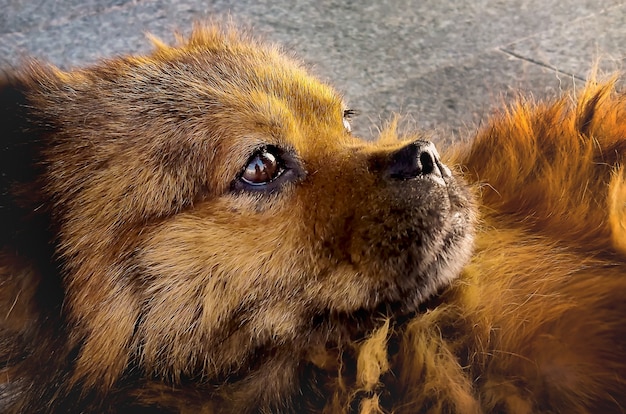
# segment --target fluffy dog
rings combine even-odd
[[[66,72],[35,61],[7,75],[0,88],[2,143],[0,151],[0,311],[3,316],[0,334],[0,405],[4,412],[420,412],[559,412],[618,411],[626,406],[626,330],[624,326],[626,279],[626,186],[620,155],[626,144],[626,100],[612,91],[613,83],[590,84],[575,105],[564,99],[549,105],[520,103],[493,120],[468,147],[448,150],[443,164],[435,148],[420,135],[398,137],[392,125],[372,144],[350,135],[350,111],[337,93],[279,51],[232,30],[203,25],[173,47],[156,40],[153,54],[108,60],[90,68]]]

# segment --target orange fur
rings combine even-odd
[[[469,145],[450,149],[442,157],[456,172],[450,173],[421,135],[398,137],[393,121],[374,144],[361,141],[346,130],[341,97],[279,51],[233,30],[201,25],[172,47],[156,40],[153,54],[110,59],[90,68],[66,72],[34,61],[0,84],[0,123],[3,127],[0,169],[0,315],[0,407],[7,412],[282,412],[439,413],[622,412],[626,406],[626,304],[622,297],[626,289],[626,180],[621,155],[626,145],[626,97],[614,91],[615,80],[589,84],[576,99],[542,103],[521,101],[494,117]],[[261,179],[259,154],[279,159],[276,176],[257,187],[244,180],[245,173]]]
[[[496,117],[481,131],[467,150],[453,150],[453,159],[463,167],[467,179],[478,184],[482,213],[474,257],[459,279],[424,314],[412,319],[400,334],[401,349],[393,358],[388,409],[394,407],[393,412],[496,412],[519,413],[542,412],[622,412],[626,406],[626,334],[624,327],[626,285],[622,227],[624,182],[621,156],[626,142],[625,97],[614,91],[614,80],[602,83],[591,82],[573,102],[566,98],[550,103],[520,102]]]

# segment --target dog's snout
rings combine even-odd
[[[426,176],[433,175],[438,177],[442,177],[443,173],[441,164],[439,160],[439,156],[433,144],[427,141],[415,141],[401,148],[390,155],[387,171],[388,177],[400,180],[405,180],[422,176]]]

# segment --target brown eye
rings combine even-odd
[[[288,150],[271,145],[261,147],[254,151],[240,172],[231,183],[231,190],[240,194],[244,192],[251,192],[259,194],[275,194],[281,191],[287,183],[293,183],[302,179],[306,174],[302,164],[298,158],[294,149],[290,148]]]
[[[261,185],[269,183],[277,177],[283,171],[276,156],[264,149],[252,157],[249,161],[242,173],[241,179],[248,184],[253,185]]]

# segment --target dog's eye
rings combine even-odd
[[[231,190],[237,192],[276,193],[280,191],[286,183],[293,183],[303,178],[306,174],[302,164],[298,158],[294,149],[291,148],[285,149],[269,145],[257,149],[250,157],[240,172],[231,184]]]
[[[351,132],[352,130],[350,122],[352,117],[356,115],[358,113],[354,110],[350,109],[346,109],[343,113],[343,124],[346,131]]]
[[[245,167],[241,175],[241,180],[250,185],[257,186],[266,184],[274,180],[282,173],[283,169],[277,156],[276,156],[266,148],[259,151],[252,156]]]

